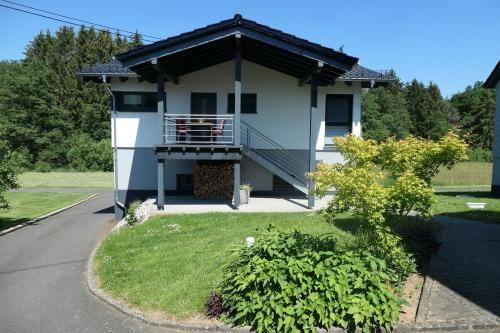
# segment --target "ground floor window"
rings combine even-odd
[[[178,194],[182,194],[191,195],[194,193],[194,175],[192,174],[177,174],[177,183],[176,190]]]
[[[346,135],[352,131],[353,96],[348,94],[326,94],[325,113],[325,145],[333,145],[333,137]]]

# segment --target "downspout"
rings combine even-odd
[[[116,123],[117,113],[116,108],[115,97],[111,90],[107,84],[106,79],[106,75],[102,75],[102,79],[107,91],[108,91],[112,98],[112,123],[113,129],[112,127],[113,136],[112,140],[113,144],[113,155],[114,177],[114,188],[115,204],[125,212],[126,210],[125,205],[119,201],[117,185],[118,185],[118,174],[117,151],[117,136],[116,131],[117,133]]]

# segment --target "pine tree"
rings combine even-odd
[[[478,148],[491,150],[492,145],[494,121],[495,109],[495,90],[483,88],[481,82],[476,82],[473,86],[469,86],[463,91],[452,96],[451,103],[456,109],[460,117],[460,122],[463,132],[469,136],[472,145]]]

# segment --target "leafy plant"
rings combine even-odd
[[[250,325],[257,332],[315,332],[317,327],[326,328],[337,326],[350,330],[361,327],[364,332],[372,332],[382,327],[389,330],[398,319],[400,301],[391,291],[390,285],[393,281],[393,273],[386,265],[384,261],[377,258],[367,251],[344,250],[338,249],[334,238],[328,235],[320,237],[306,234],[296,231],[285,233],[270,226],[257,240],[253,247],[242,246],[237,252],[236,258],[226,269],[221,289],[224,305],[226,319],[236,325]]]
[[[219,292],[215,291],[213,291],[209,297],[205,305],[205,315],[209,318],[214,318],[219,319],[223,311],[223,302],[222,297]]]
[[[12,151],[12,150],[7,141],[2,139],[3,132],[0,127],[0,208],[4,208],[8,207],[8,203],[6,200],[4,195],[7,190],[18,188],[19,186],[17,176],[25,170],[26,163],[25,156],[18,152]]]
[[[127,213],[125,217],[125,220],[129,225],[133,225],[139,222],[137,218],[136,212],[139,207],[141,203],[139,200],[134,200],[136,201],[131,202],[127,210]]]
[[[250,184],[248,183],[244,183],[240,185],[240,190],[247,191],[247,192],[251,192],[252,190],[252,188]]]
[[[437,142],[409,137],[403,140],[389,139],[379,143],[373,140],[365,140],[357,136],[339,137],[335,138],[335,143],[345,160],[345,164],[318,164],[317,172],[311,175],[316,180],[316,195],[325,196],[331,189],[335,189],[335,195],[322,214],[329,219],[334,219],[339,213],[350,212],[364,223],[361,230],[367,235],[364,239],[370,243],[370,250],[378,256],[386,260],[387,264],[395,271],[400,281],[404,280],[408,274],[415,270],[414,261],[402,244],[400,236],[395,233],[386,222],[388,218],[405,216],[413,212],[427,221],[432,215],[432,206],[437,201],[429,181],[439,172],[440,167],[452,168],[456,163],[465,159],[467,146],[455,131],[451,131]],[[382,172],[376,169],[377,164],[381,166]]]

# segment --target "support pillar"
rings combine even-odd
[[[317,74],[314,72],[311,77],[311,96],[310,105],[309,128],[309,172],[312,173],[316,171],[316,142],[314,138],[313,120],[315,115],[316,115],[318,91],[317,90]],[[314,180],[310,178],[308,184],[308,204],[309,208],[313,208],[315,204],[315,197],[313,192],[315,187]]]
[[[164,209],[165,201],[165,189],[164,184],[165,164],[165,160],[161,159],[158,159],[158,182],[157,187],[158,185],[157,192],[157,206],[158,210],[162,210]]]
[[[164,118],[166,107],[165,80],[164,75],[158,68],[158,64],[156,58],[152,62],[157,74],[157,109],[159,121],[158,123],[159,129],[159,133],[158,144],[164,144]],[[157,174],[157,204],[158,210],[163,210],[165,203],[165,190],[164,185],[165,163],[165,159],[158,159]]]
[[[240,199],[240,174],[241,176],[240,167],[240,162],[239,160],[234,162],[234,194],[233,203],[236,208],[238,208],[241,202]]]
[[[240,130],[241,108],[241,35],[236,33],[235,48],[235,86],[234,90],[235,100],[234,125],[234,144],[239,147],[240,143]],[[236,208],[238,208],[240,204],[240,161],[235,161],[234,166],[234,196],[233,203]]]

